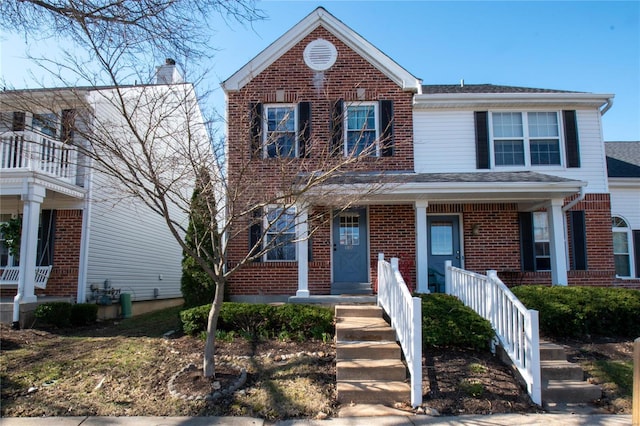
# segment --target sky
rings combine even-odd
[[[461,79],[467,84],[496,84],[576,91],[615,95],[613,106],[603,117],[603,134],[606,141],[640,141],[640,1],[495,1],[302,1],[261,1],[257,3],[267,18],[249,25],[219,19],[212,22],[214,57],[207,66],[210,72],[206,85],[215,89],[210,103],[222,113],[224,109],[224,94],[218,85],[320,5],[426,84],[459,84]],[[25,60],[24,39],[3,34],[0,55],[0,71],[5,82],[13,88],[34,87],[28,71],[39,77],[39,70]]]

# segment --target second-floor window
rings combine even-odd
[[[493,153],[495,167],[514,166],[534,166],[561,165],[559,117],[557,112],[493,112],[491,116]]]
[[[33,114],[32,121],[32,129],[35,131],[47,136],[54,138],[56,138],[58,134],[59,122],[58,116],[53,113],[48,113],[44,114]]]
[[[284,157],[297,157],[297,122],[296,109],[295,105],[266,105],[264,123],[265,127],[263,132],[264,142],[264,155],[269,158]]]
[[[379,150],[378,143],[379,133],[378,122],[379,124],[377,103],[363,103],[347,104],[345,112],[345,155],[362,155],[379,156]]]

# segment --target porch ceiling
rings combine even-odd
[[[328,177],[325,181],[308,192],[309,201],[319,204],[334,204],[342,197],[348,197],[360,204],[398,204],[418,201],[456,203],[483,202],[520,202],[533,203],[570,196],[577,193],[586,186],[586,182],[533,172],[488,172],[466,173],[424,173],[402,172],[351,172]],[[308,176],[299,177],[306,180]]]

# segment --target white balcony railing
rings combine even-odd
[[[32,131],[24,131],[22,132],[7,132],[0,135],[0,170],[29,171],[42,173],[52,176],[69,183],[75,184],[77,166],[77,151],[73,146]]]
[[[490,322],[501,345],[526,383],[528,392],[534,403],[541,404],[541,386],[539,336],[538,311],[527,309],[498,277],[496,271],[489,271],[486,276],[454,267],[447,260],[445,268],[445,279],[446,293],[455,296],[481,316]]]
[[[420,298],[412,296],[400,272],[397,258],[392,258],[390,263],[384,260],[384,254],[380,253],[378,260],[378,303],[390,317],[391,325],[395,330],[406,361],[411,378],[411,404],[414,408],[422,403],[422,307]]]

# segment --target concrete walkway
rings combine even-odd
[[[449,417],[413,416],[351,417],[346,417],[323,420],[287,420],[273,423],[265,420],[245,417],[54,417],[32,418],[4,418],[0,419],[1,426],[160,426],[205,426],[214,425],[237,426],[268,426],[272,425],[285,426],[406,426],[432,425],[437,426],[559,426],[631,426],[631,415],[545,414],[496,414],[494,415],[474,415]]]

